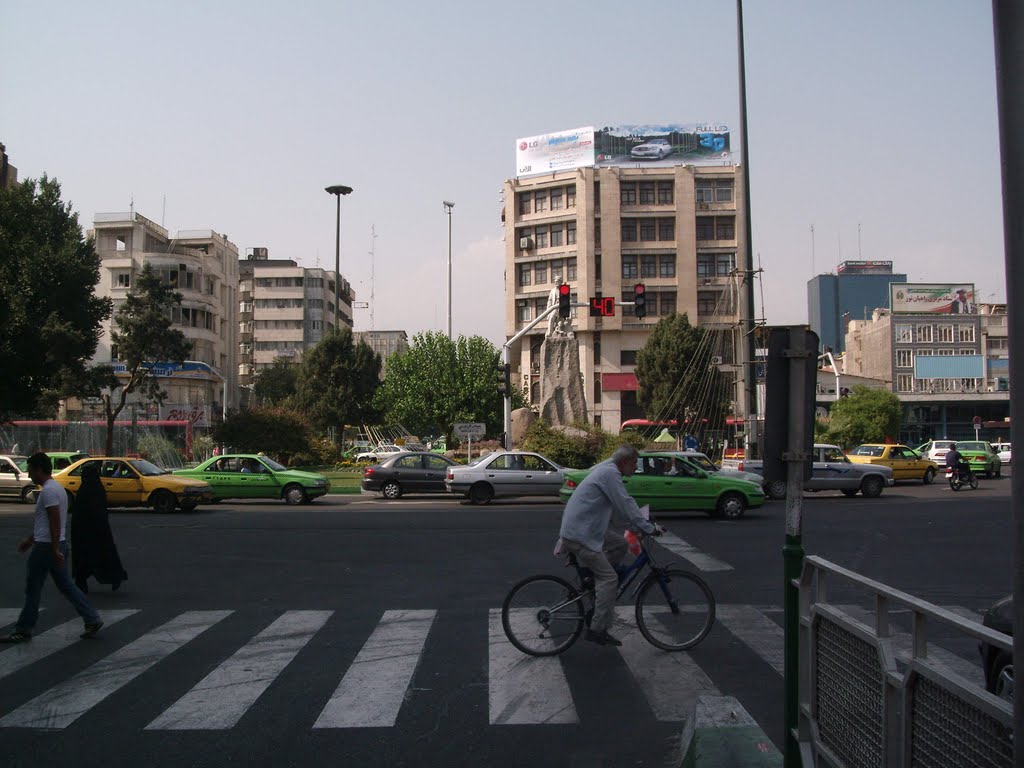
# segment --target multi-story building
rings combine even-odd
[[[732,164],[682,165],[585,167],[507,180],[504,187],[506,310],[506,338],[513,336],[546,309],[551,290],[561,278],[571,286],[574,301],[601,295],[632,302],[636,283],[646,284],[647,317],[637,318],[631,306],[617,307],[615,317],[591,317],[587,311],[574,311],[571,325],[580,345],[580,363],[588,409],[595,424],[616,432],[624,420],[645,417],[637,401],[636,356],[659,319],[673,313],[686,313],[693,324],[717,330],[717,364],[734,383],[734,414],[747,412],[742,389],[742,330],[746,303],[741,299],[745,272],[736,255],[743,252],[744,235],[741,167]],[[513,379],[526,387],[534,403],[539,397],[541,346],[548,323],[543,322],[512,346]]]
[[[318,343],[334,326],[335,302],[338,302],[338,321],[352,328],[352,306],[354,295],[347,280],[338,281],[333,270],[303,267],[289,259],[270,259],[267,248],[250,248],[246,258],[239,262],[239,357],[238,370],[240,387],[249,387],[255,374],[279,358],[298,362],[305,351]]]
[[[371,330],[354,332],[354,339],[357,343],[361,340],[365,341],[373,351],[380,355],[382,362],[386,365],[387,359],[396,354],[400,354],[407,350],[409,345],[407,332],[403,330]]]
[[[10,164],[8,156],[4,145],[0,142],[0,188],[10,188],[17,184],[17,168]]]
[[[836,274],[819,274],[808,282],[808,313],[810,329],[818,334],[822,348],[829,348],[836,352],[844,351],[846,328],[850,321],[867,319],[875,308],[888,308],[890,299],[890,283],[905,283],[907,275],[893,272],[892,261],[845,261],[838,265]]]
[[[237,404],[237,334],[238,250],[226,236],[210,230],[184,230],[171,237],[166,229],[133,211],[128,213],[97,213],[89,234],[95,238],[97,252],[101,260],[100,280],[96,287],[96,294],[113,299],[115,311],[129,293],[144,265],[148,264],[183,296],[181,305],[172,310],[172,325],[183,332],[193,345],[189,366],[180,369],[167,365],[168,361],[150,361],[163,372],[161,384],[167,396],[158,413],[161,418],[170,413],[189,412],[196,426],[204,426]],[[112,318],[105,323],[94,361],[117,363],[117,350],[110,344]],[[148,416],[152,416],[150,404],[146,404]]]

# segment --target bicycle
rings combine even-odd
[[[674,564],[661,566],[654,560],[645,535],[640,537],[640,552],[630,565],[619,572],[618,601],[646,568],[650,571],[634,587],[636,623],[643,637],[658,649],[675,652],[693,648],[707,636],[715,620],[716,604],[710,588],[699,576]],[[593,573],[579,564],[574,554],[570,554],[563,565],[575,568],[578,581],[576,585],[556,575],[536,575],[525,578],[512,587],[502,605],[502,625],[509,640],[519,651],[532,656],[552,656],[562,653],[574,644],[592,617],[595,596]]]

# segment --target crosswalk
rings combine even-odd
[[[331,685],[334,691],[316,705],[318,715],[300,727],[317,729],[394,728],[410,699],[433,695],[430,687],[416,687],[417,672],[427,654],[445,652],[446,612],[430,609],[386,609],[374,623],[352,620],[332,610],[287,610],[272,618],[247,616],[245,610],[189,610],[171,616],[153,608],[106,610],[104,630],[96,640],[80,642],[80,620],[59,621],[37,633],[30,642],[0,649],[0,678],[5,694],[0,712],[0,729],[20,728],[64,730],[130,685],[139,686],[172,657],[192,657],[195,674],[175,674],[171,685],[163,678],[151,695],[162,711],[142,728],[147,731],[227,731],[237,727],[255,705],[273,698],[274,683],[301,669],[318,669],[317,665],[292,665],[300,654],[322,652],[324,645],[310,642],[336,632],[355,637],[360,649]],[[491,726],[574,725],[583,720],[564,656],[534,659],[519,652],[506,639],[497,607],[480,616],[479,643],[486,641],[485,683],[487,720]],[[660,722],[683,722],[699,697],[722,695],[715,683],[716,667],[702,668],[697,654],[663,652],[648,644],[635,626],[632,606],[617,606],[614,633],[624,642],[620,649],[600,649],[608,663],[622,664],[648,704],[651,717]],[[722,652],[732,640],[741,642],[765,663],[762,676],[783,675],[783,633],[778,606],[718,605],[716,627],[704,642],[715,650],[715,665],[730,664]],[[239,644],[235,633],[231,646],[188,656],[187,649],[231,618],[241,618],[256,631]],[[83,662],[64,679],[43,690],[31,690],[37,666],[60,654]],[[982,680],[978,661],[937,646],[928,653],[968,679]],[[894,637],[897,655],[905,654],[912,638],[900,630]],[[852,617],[868,616],[858,605],[840,606]],[[0,622],[16,619],[17,609],[0,609]],[[948,609],[977,618],[977,614],[955,605]],[[457,631],[465,632],[462,616]]]

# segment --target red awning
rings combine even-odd
[[[602,389],[605,391],[635,391],[639,389],[637,379],[635,373],[604,373],[602,376]]]

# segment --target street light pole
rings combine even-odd
[[[452,337],[452,210],[455,203],[448,201],[442,201],[448,215],[448,279],[447,292],[448,296],[447,315],[447,335],[450,340]]]
[[[334,326],[335,330],[339,330],[339,320],[341,289],[340,258],[340,202],[341,196],[350,194],[353,190],[351,187],[340,185],[333,185],[325,188],[325,191],[336,196],[337,202],[336,229],[336,248],[335,269]]]

